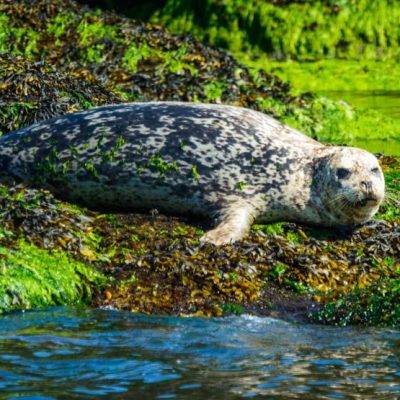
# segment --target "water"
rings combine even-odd
[[[193,400],[254,398],[259,399],[400,399],[400,331],[392,329],[362,329],[298,325],[272,319],[247,316],[215,319],[207,319],[139,316],[124,312],[59,308],[53,310],[8,314],[0,317],[0,399],[38,400],[63,399],[188,399]]]
[[[349,104],[356,107],[372,109],[381,113],[400,122],[400,91],[322,91],[318,94],[337,100],[343,100]],[[352,143],[353,146],[361,147],[374,153],[383,153],[387,155],[395,155],[400,156],[400,137],[398,141],[376,140],[368,140],[367,138],[364,140],[359,140]]]

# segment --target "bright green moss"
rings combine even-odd
[[[16,250],[0,246],[0,312],[18,309],[26,309],[69,304],[78,304],[90,301],[92,294],[92,287],[101,285],[105,283],[105,277],[93,269],[79,262],[69,259],[66,255],[59,252],[51,253],[20,241]]]
[[[207,101],[216,101],[220,102],[221,101],[221,97],[224,92],[226,87],[226,83],[224,82],[217,81],[213,81],[206,84],[203,89],[205,95],[207,99]]]
[[[187,48],[184,45],[175,50],[162,50],[157,48],[151,47],[146,43],[140,44],[133,43],[128,46],[122,59],[124,67],[131,72],[138,72],[139,69],[138,64],[142,61],[148,60],[150,62],[156,60],[160,70],[165,70],[175,74],[180,74],[186,69],[190,71],[192,75],[197,75],[197,70],[193,65],[186,61]]]
[[[257,68],[261,68],[278,76],[282,79],[290,83],[296,95],[304,92],[345,91],[396,91],[400,90],[400,69],[398,63],[393,61],[371,61],[363,60],[359,61],[347,60],[320,60],[315,62],[275,61],[266,56],[262,56],[256,59],[252,58],[247,54],[242,54],[238,55],[246,64]]]
[[[77,16],[70,12],[62,12],[55,16],[53,20],[49,23],[47,30],[50,34],[54,35],[54,37],[58,39],[73,25],[76,20]]]
[[[40,34],[32,29],[23,27],[12,27],[11,20],[6,14],[0,13],[0,53],[9,53],[23,55],[27,57],[31,57],[36,54],[38,54],[38,41],[40,38]],[[12,40],[8,39],[12,38]]]
[[[225,1],[206,0],[200,8],[196,0],[168,0],[165,6],[150,16],[151,21],[163,24],[176,33],[189,33],[219,47],[224,47],[234,52],[241,51],[260,51],[281,58],[289,58],[301,60],[311,60],[336,57],[343,58],[386,59],[390,58],[397,59],[400,54],[399,38],[400,34],[400,4],[390,0],[372,2],[368,0],[342,0],[338,2],[315,1],[285,4],[278,4],[261,0],[229,0]]]

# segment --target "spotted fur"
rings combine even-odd
[[[373,215],[382,199],[384,188],[383,174],[374,156],[360,149],[325,146],[259,112],[232,106],[171,102],[150,102],[106,106],[66,115],[41,122],[0,138],[0,165],[2,177],[48,188],[61,197],[97,209],[147,210],[154,209],[173,214],[191,214],[213,218],[217,223],[216,228],[206,233],[202,240],[218,244],[239,240],[245,235],[253,221],[267,222],[279,220],[288,220],[329,226],[362,223]],[[338,179],[337,172],[340,168],[352,171],[348,179]],[[361,186],[368,180],[368,194]]]

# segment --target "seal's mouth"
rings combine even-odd
[[[361,200],[357,201],[355,205],[358,207],[364,207],[368,206],[370,207],[375,206],[379,204],[379,201],[377,197],[371,196],[367,196],[369,197],[366,197]]]

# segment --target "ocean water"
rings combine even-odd
[[[48,310],[13,313],[0,316],[0,399],[36,400],[65,399],[243,399],[395,399],[400,398],[400,331],[396,329],[336,327],[290,323],[280,320],[245,315],[232,317],[208,319],[137,315],[125,312],[68,308],[56,308]]]

